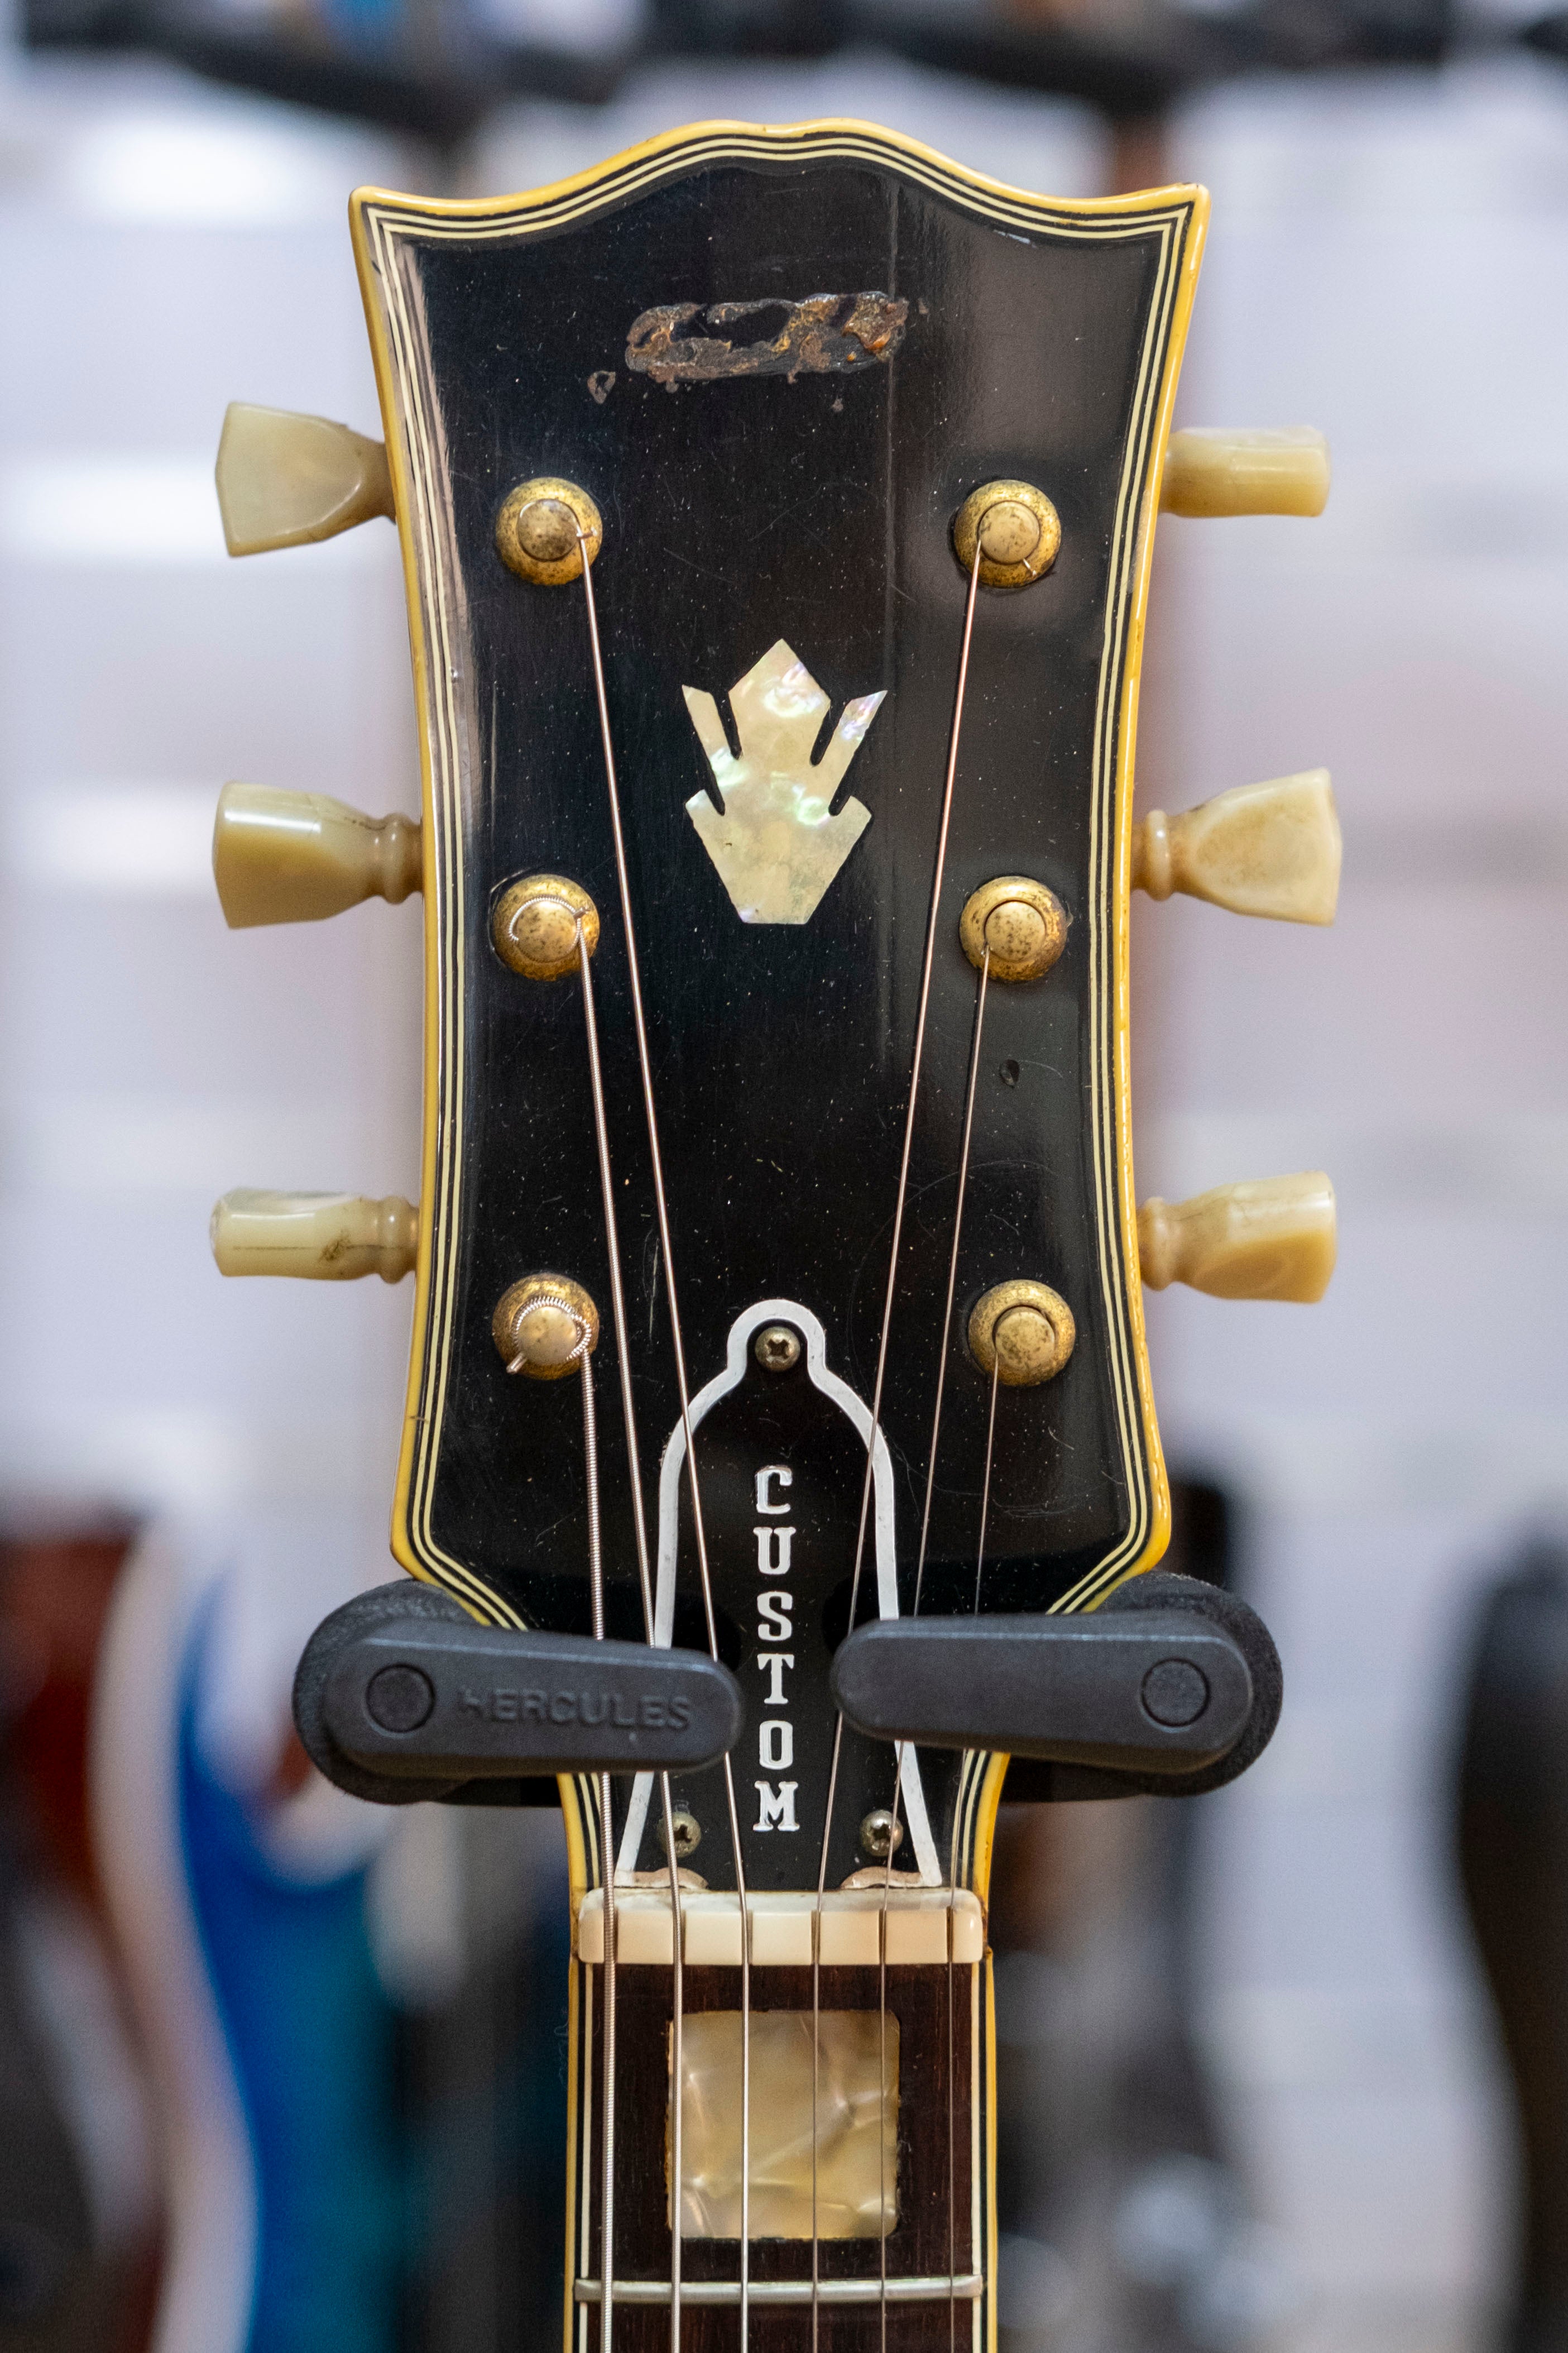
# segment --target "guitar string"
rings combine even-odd
[[[949,2353],[956,2353],[956,2212],[955,2115],[956,2105],[955,2031],[955,1915],[950,1913],[946,1977],[946,2010],[948,2068],[947,2135],[949,2295]]]
[[[972,1145],[973,1119],[992,952],[988,935],[988,920],[979,976],[966,1087],[961,1150],[916,1577],[910,1616],[917,1619],[921,1609],[941,1431]],[[947,1946],[948,2077],[947,2126],[949,2189],[948,2217],[950,2337],[955,2337],[955,2111],[953,1957],[954,1912],[950,1903]],[[879,1934],[879,2016],[882,2104],[886,2098],[886,2046],[887,1938],[894,1857],[900,1840],[900,1812],[905,1750],[901,1744],[895,1749],[896,1767],[883,1883]],[[885,2348],[887,2325],[887,2252],[885,2234],[881,2241],[880,2291],[881,2339]],[[885,2116],[879,2137],[879,2167],[885,2168]],[[885,2208],[885,2177],[881,2184]]]
[[[992,1492],[992,1456],[996,1449],[996,1387],[1002,1379],[1002,1356],[996,1351],[996,1335],[992,1331],[992,1394],[985,1429],[985,1474],[980,1482],[980,1543],[975,1547],[975,1605],[973,1617],[980,1617],[980,1578],[985,1572],[985,1515],[989,1513]],[[947,1947],[947,2227],[952,2232],[952,2201],[954,2198],[954,2163],[952,2159],[952,1944]],[[957,2299],[947,2295],[947,2353],[957,2353]],[[1007,1323],[1001,1314],[995,1324]]]
[[[667,1211],[597,621],[584,534],[578,533],[624,918],[628,942],[634,1010],[668,1290],[694,1522],[710,1650],[717,1656],[716,1634],[689,1417],[689,1398],[678,1315]],[[875,1437],[879,1429],[979,573],[978,556],[973,566],[964,620],[871,1417],[871,1441],[868,1449],[850,1600],[850,1625],[854,1625],[874,1474]],[[724,1760],[740,1915],[742,1972],[742,2085],[741,2219],[741,2342],[745,2347],[749,2322],[750,1940],[741,1845],[731,1760]],[[818,1884],[817,1935],[813,1936],[813,2339],[816,2344],[819,2314],[817,2079],[820,2071],[820,1918],[843,1731],[842,1715],[837,1721]],[[934,1471],[934,1453],[942,1410],[942,1393],[955,1278],[963,1183],[966,1175],[985,986],[990,962],[988,944],[981,985],[964,1130],[963,1164],[919,1565],[917,1570],[916,1612],[922,1580]],[[879,2105],[886,2115],[886,1924],[903,1756],[899,1757],[879,1936]],[[879,2232],[881,2337],[885,2348],[887,2333],[887,2248],[885,2229]],[[951,2282],[954,2274],[952,2162],[952,2117],[949,2116],[950,2168],[950,2307],[953,2299]],[[952,2003],[949,1987],[950,2109],[954,2096],[952,2069]],[[885,2176],[885,2128],[879,2134],[879,2173]],[[675,2087],[671,2105],[679,2111],[680,2075],[672,2068]],[[667,1841],[674,1862],[673,1839],[669,1835],[668,1795],[666,1796]],[[672,2313],[679,2311],[679,2288],[672,2275]],[[885,2179],[880,2183],[882,2219],[886,2219]],[[607,2258],[604,2293],[607,2299],[611,2292]],[[679,2211],[672,2218],[672,2243],[678,2235]],[[679,2168],[675,2172],[675,2200],[679,2200]],[[604,1780],[604,1796],[607,1805],[608,1778]],[[606,2020],[606,2033],[613,2032],[613,2021]],[[606,1999],[612,1998],[610,1981],[606,1982]],[[949,1939],[949,1970],[952,1970],[952,1947]],[[994,1414],[994,1381],[993,1387],[993,1430]]]
[[[947,1285],[918,1557],[912,1614],[919,1614],[927,1554],[942,1420],[971,1152],[974,1107],[992,955],[988,918],[978,984],[968,1076]]]
[[[609,1266],[612,1303],[646,1641],[652,1644],[655,1630],[654,1604],[644,1496],[630,1365],[629,1324],[626,1314],[608,1138],[608,1126],[590,958],[581,914],[574,912]],[[682,2084],[684,2004],[683,1920],[669,1774],[658,1775],[670,1888],[672,1931],[672,2013],[670,2059],[672,2085]],[[679,2353],[681,2328],[681,2240],[678,2224],[683,2151],[683,2102],[677,2096],[671,2104],[671,2154],[672,2181],[670,2353]],[[604,1866],[606,1893],[606,1937],[608,1941],[616,1864],[613,1847],[606,1847]],[[612,2276],[606,2256],[600,2264],[606,2281]]]
[[[862,1572],[903,1220],[905,1210],[960,741],[980,573],[980,551],[977,544],[966,598],[928,920],[885,1296],[879,1344],[848,1611],[848,1630],[854,1630]],[[820,2039],[820,1938],[827,1867],[842,1749],[844,1720],[841,1711],[836,1715],[814,1920],[812,2034],[814,2059],[812,2127],[813,2178],[811,2314],[813,2353],[817,2353],[819,2340],[820,2282],[818,2224],[818,2050]],[[886,2264],[886,2230],[881,2232],[883,2275]],[[881,2300],[885,2340],[886,2295]],[[885,2224],[885,2206],[878,2223]]]
[[[694,1532],[710,1653],[717,1662],[720,1656],[693,1440],[689,1395],[679,1318],[671,1239],[640,979],[628,868],[622,824],[611,726],[586,533],[579,530],[578,540],[627,962],[633,1016],[650,1155]],[[737,1897],[742,1987],[742,2045],[739,2281],[740,2346],[742,2353],[749,2348],[750,2280],[751,1939],[744,1864],[731,1758],[727,1754],[722,1762]],[[676,2179],[671,2246],[680,2224],[680,2183]],[[671,2089],[672,2105],[680,2105],[683,2085],[674,2079]]]
[[[990,1500],[1000,1365],[993,1332],[993,1362],[978,1539],[973,1613],[978,1619],[984,1556],[986,1525]],[[949,2177],[950,2275],[953,2268],[952,2249],[956,2183],[954,2140],[955,2073],[954,2067],[954,1977],[950,1939],[948,1987],[949,2110]],[[950,2353],[956,2353],[956,2293],[950,2288]],[[972,2030],[971,2051],[975,2048]]]
[[[614,2310],[614,2246],[617,1987],[616,1916],[615,1889],[613,1806],[609,1774],[598,1776],[604,1902],[603,2023],[604,2116],[601,2200],[601,2353],[611,2353]],[[587,1331],[584,1327],[580,1344],[594,1639],[605,1640],[605,1614],[599,1501],[596,1419]]]
[[[602,2353],[610,2353],[614,2317],[615,2087],[616,2051],[616,1928],[613,1867],[603,1867],[605,1952],[601,2010],[604,2126],[601,2163],[601,2304],[600,2341]],[[574,1303],[559,1293],[546,1291],[531,1300],[529,1313],[546,1307],[563,1313],[574,1325],[577,1336],[567,1362],[577,1366],[581,1383],[592,1632],[596,1642],[606,1638],[595,1403],[591,1362],[592,1327]],[[602,1863],[613,1855],[613,1812],[610,1777],[605,1772],[595,1777],[599,1813]],[[521,1349],[506,1365],[510,1376],[525,1371],[528,1358]]]
[[[995,1349],[995,1335],[993,1338],[994,1358],[991,1387],[973,1609],[975,1618],[980,1614],[980,1600],[992,1475],[1000,1364],[1000,1357]],[[998,1318],[998,1326],[1005,1318]]]

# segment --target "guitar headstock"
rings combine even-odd
[[[1332,918],[1340,843],[1322,772],[1237,789],[1180,818],[1131,816],[1144,602],[1157,513],[1317,512],[1328,490],[1316,435],[1170,433],[1208,204],[1196,186],[1073,204],[1009,191],[870,127],[836,121],[774,132],[721,123],[670,135],[563,186],[499,204],[445,204],[362,191],[353,221],[383,401],[385,448],[322,420],[231,410],[218,474],[234,552],[292,545],[391,512],[402,536],[425,763],[421,835],[320,798],[228,788],[215,857],[231,923],[304,919],[423,886],[428,975],[422,1203],[244,1194],[218,1206],[214,1245],[226,1272],[417,1275],[410,1388],[392,1540],[400,1563],[489,1623],[588,1633],[598,1520],[606,1633],[714,1651],[741,1678],[748,1724],[728,1764],[675,1778],[669,1833],[692,1875],[681,1949],[695,1970],[742,1959],[736,1886],[750,1890],[758,1968],[904,1963],[974,1965],[1002,1757],[866,1738],[837,1716],[827,1678],[850,1626],[874,1617],[1087,1611],[1163,1553],[1169,1507],[1143,1338],[1141,1284],[1182,1280],[1229,1297],[1317,1298],[1332,1267],[1333,1198],[1322,1176],[1276,1179],[1138,1212],[1129,1145],[1128,929],[1132,888],[1311,923]],[[666,1821],[647,1773],[616,1795],[623,1936],[672,1959]],[[910,2279],[985,2266],[924,2233],[942,2196],[918,2171],[865,2230]],[[583,1904],[579,1957],[603,1954],[602,1871],[587,1785],[563,1782]],[[577,1369],[601,1365],[597,1482],[586,1474]],[[904,2019],[906,2093],[918,2082],[917,2006]]]

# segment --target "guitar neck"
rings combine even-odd
[[[494,1801],[509,1774],[560,1778],[574,1887],[571,2339],[575,2350],[693,2343],[977,2348],[993,2335],[992,2043],[984,1913],[994,1816],[1009,1753],[1068,1775],[1051,1795],[1226,1779],[1260,1752],[1279,1715],[1279,1660],[1258,1621],[1153,1578],[1170,1514],[1142,1324],[1142,1287],[1180,1280],[1229,1297],[1317,1298],[1332,1268],[1332,1191],[1316,1173],[1135,1204],[1126,1008],[1132,888],[1304,923],[1331,917],[1340,842],[1327,776],[1315,771],[1131,821],[1139,663],[1157,513],[1316,512],[1328,491],[1320,436],[1170,431],[1208,206],[1197,186],[1081,203],[1011,191],[864,123],[778,129],[697,125],[533,195],[468,206],[360,191],[352,216],[387,435],[384,448],[322,421],[231,410],[218,468],[231,550],[283,546],[395,513],[408,589],[425,781],[420,833],[306,795],[226,795],[216,860],[231,922],[288,921],[424,889],[427,977],[423,1200],[234,1194],[213,1229],[226,1271],[417,1277],[392,1548],[425,1593],[364,1595],[317,1632],[295,1690],[302,1737],[325,1771],[363,1797]]]
[[[752,1914],[752,1952],[791,1947],[858,1952],[857,1960],[752,1964],[744,1986],[740,1967],[687,1960],[681,1973],[679,2038],[668,1895],[622,1890],[616,1901],[618,1953],[663,1952],[663,1959],[621,1959],[607,1998],[602,1902],[579,1911],[573,1987],[572,2269],[568,2295],[574,2345],[596,2344],[607,2118],[614,2124],[615,2340],[652,2353],[670,2343],[674,2159],[670,2088],[679,2041],[682,2339],[689,2347],[733,2347],[741,2303],[741,2064],[749,2044],[749,2243],[745,2297],[752,2321],[772,2320],[763,2340],[803,2342],[805,2334],[847,2353],[885,2342],[900,2350],[980,2341],[994,2227],[991,2156],[993,2092],[989,1976],[978,1903],[868,1888],[818,1913],[815,1894],[760,1900]],[[682,1901],[685,1953],[739,1944],[735,1901],[691,1891]],[[616,2097],[605,2104],[606,1998],[614,2003]],[[925,1959],[883,1958],[913,1948]]]

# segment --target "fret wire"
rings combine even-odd
[[[710,1652],[716,1662],[720,1657],[710,1567],[694,1447],[689,1393],[679,1317],[672,1247],[643,1001],[628,870],[621,817],[614,748],[586,533],[577,533],[627,964],[634,1026],[661,1247],[694,1533]],[[722,1761],[741,1927],[742,2053],[740,2297],[740,2343],[742,2353],[749,2347],[750,2200],[751,1940],[746,1902],[746,1883],[731,1757],[726,1755]],[[679,2179],[672,2221],[672,2244],[679,2233]],[[682,2086],[678,2078],[672,2084],[671,2100],[679,2106]]]
[[[653,1643],[654,1609],[644,1495],[630,1366],[629,1324],[626,1314],[590,956],[580,914],[576,921],[576,937],[610,1276],[612,1303],[646,1641]],[[671,2155],[676,2189],[672,2211],[671,2275],[677,2288],[671,2303],[670,2353],[679,2353],[681,2325],[679,2289],[681,2264],[679,2194],[683,2147],[682,2104],[679,2093],[683,2073],[683,1919],[669,1777],[666,1771],[658,1776],[670,1886],[672,1924]],[[614,1846],[606,1846],[604,1866],[607,1905],[613,1905]]]
[[[980,571],[978,544],[966,597],[927,929],[886,1288],[870,1413],[870,1423],[848,1609],[848,1630],[855,1629],[873,1480],[903,1219],[905,1210],[921,1076]],[[818,1878],[816,1934],[819,1937],[845,1723],[841,1713],[836,1716]],[[817,2116],[813,2100],[813,2206],[812,2348],[817,2353],[820,2296],[817,2228]],[[820,2038],[820,1978],[813,1968],[813,2052]],[[885,2290],[879,2298],[885,2346],[887,2301]],[[882,2278],[886,2277],[885,2232],[882,2239]]]

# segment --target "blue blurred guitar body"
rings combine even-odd
[[[220,1639],[235,1572],[180,1558],[177,1547],[154,1542],[129,1570],[107,1646],[96,1744],[98,1829],[111,1905],[133,1975],[166,2133],[171,2232],[155,2341],[157,2353],[391,2353],[397,2343],[403,2165],[396,2094],[395,2012],[376,1975],[367,1924],[367,1873],[388,1821],[315,1780],[290,1796],[271,1778],[237,1773],[235,1744],[213,1738],[236,1646]]]

